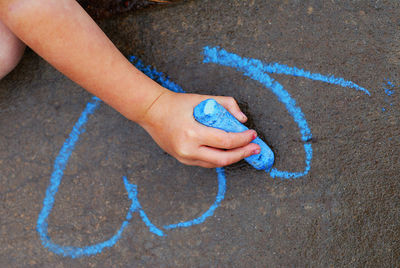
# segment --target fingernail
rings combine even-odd
[[[253,140],[257,138],[257,132],[254,131],[252,139],[253,139]]]
[[[242,112],[241,111],[241,116],[243,120],[246,120],[247,118],[247,116]]]
[[[256,149],[252,151],[252,155],[255,155],[260,153],[260,149]]]

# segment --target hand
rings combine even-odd
[[[182,163],[189,165],[193,165],[210,168],[226,166],[236,162],[251,155],[260,153],[260,147],[256,144],[250,142],[258,136],[254,130],[249,130],[239,133],[230,133],[217,129],[205,126],[194,120],[193,113],[194,107],[204,100],[209,98],[213,98],[222,105],[243,124],[247,120],[246,116],[241,112],[239,107],[234,99],[230,97],[200,95],[176,93],[168,91],[164,91],[161,95],[146,112],[143,118],[138,123],[149,133],[159,146]]]

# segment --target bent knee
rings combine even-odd
[[[2,24],[0,20],[0,79],[1,79],[14,69],[22,57],[25,49],[25,44],[21,41],[3,24]]]

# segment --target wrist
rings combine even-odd
[[[161,86],[155,82],[151,80],[150,84],[146,86],[142,84],[139,88],[136,86],[131,88],[127,93],[120,101],[120,105],[117,107],[113,107],[117,110],[124,116],[128,119],[137,123],[141,125],[149,121],[148,114],[152,108],[163,95],[170,91]]]
[[[161,123],[166,120],[168,120],[170,111],[169,105],[172,104],[173,106],[173,99],[176,94],[179,94],[163,88],[164,90],[160,92],[158,96],[148,105],[141,115],[141,117],[135,121],[145,129],[148,131],[151,129],[156,128]]]

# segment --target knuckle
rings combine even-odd
[[[189,139],[190,140],[191,140],[197,137],[197,132],[192,129],[186,129],[184,132],[185,138]]]
[[[189,148],[185,147],[182,147],[176,150],[176,151],[179,158],[178,160],[180,161],[183,160],[190,159],[191,154]]]

